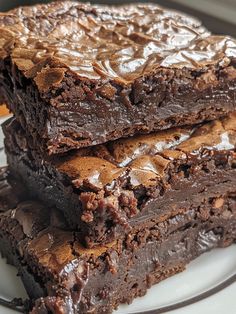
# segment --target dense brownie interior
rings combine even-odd
[[[235,83],[236,73],[235,68],[236,46],[235,40],[229,37],[211,35],[197,20],[180,13],[162,8],[156,5],[138,4],[120,7],[96,6],[70,1],[59,1],[48,4],[16,9],[0,15],[0,29],[2,36],[0,47],[0,85],[1,93],[23,128],[33,136],[35,146],[51,154],[85,146],[95,145],[123,137],[186,124],[193,124],[208,120],[212,120],[229,112],[235,110]]]
[[[58,211],[48,208],[37,202],[28,200],[17,204],[14,208],[6,210],[0,214],[0,250],[9,261],[17,267],[29,295],[32,299],[35,306],[31,313],[37,314],[52,313],[57,314],[90,313],[109,313],[121,303],[132,301],[134,297],[141,296],[154,284],[184,269],[186,264],[199,255],[215,247],[225,247],[235,241],[236,235],[236,192],[223,194],[219,198],[210,199],[199,208],[191,208],[187,212],[165,220],[157,224],[155,229],[145,229],[139,232],[132,238],[126,236],[109,244],[90,249],[84,248],[79,241],[76,232],[69,231],[65,221]],[[7,204],[6,192],[0,187],[0,203]],[[10,186],[8,190],[10,195],[16,191]],[[1,181],[5,180],[5,188],[8,184],[4,177]]]
[[[34,314],[110,313],[122,303],[130,303],[135,297],[143,296],[152,285],[183,270],[189,262],[205,252],[216,247],[225,247],[235,242],[236,236],[236,109],[236,41],[230,37],[213,35],[204,28],[200,21],[181,13],[165,9],[153,4],[136,4],[117,7],[85,4],[71,1],[56,1],[49,4],[18,8],[0,15],[0,101],[5,101],[15,117],[4,123],[5,145],[9,168],[0,168],[0,250],[10,263],[16,266],[31,300],[29,311]]]
[[[9,166],[14,175],[24,182],[32,196],[37,197],[48,204],[57,206],[64,214],[68,221],[71,228],[80,231],[87,246],[92,247],[100,243],[110,242],[125,233],[139,229],[145,224],[150,227],[168,215],[171,209],[172,214],[197,206],[208,199],[233,190],[236,183],[235,155],[236,133],[236,115],[232,114],[225,118],[193,127],[179,128],[121,140],[94,147],[79,150],[64,156],[53,158],[44,157],[31,147],[31,142],[14,118],[4,124],[6,150]]]

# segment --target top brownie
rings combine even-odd
[[[34,137],[35,145],[50,154],[62,153],[71,149],[98,144],[114,139],[139,133],[145,133],[184,124],[192,124],[216,118],[229,112],[235,110],[236,60],[236,41],[228,37],[211,35],[197,20],[180,13],[152,5],[137,4],[117,7],[95,6],[68,1],[58,1],[45,5],[19,8],[0,15],[0,88],[2,96],[25,130]]]

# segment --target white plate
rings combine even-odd
[[[236,283],[230,279],[234,276],[236,280],[236,246],[234,245],[225,249],[217,249],[209,253],[203,255],[191,263],[184,272],[170,278],[151,288],[145,296],[137,299],[130,306],[124,305],[120,306],[118,310],[113,313],[118,314],[144,313],[148,311],[156,310],[152,314],[164,313],[162,310],[170,306],[172,310],[177,304],[187,301],[192,305],[182,306],[176,310],[170,311],[165,311],[165,313],[172,314],[236,314]],[[7,265],[4,260],[0,258],[0,297],[10,300],[16,297],[27,298],[26,293],[14,267]],[[16,312],[0,306],[0,314],[16,314]],[[4,153],[0,151],[0,166],[6,163]],[[0,147],[2,147],[3,136],[0,132]],[[198,296],[204,294],[205,298],[198,297],[201,301],[197,300]],[[207,294],[212,295],[207,297]]]

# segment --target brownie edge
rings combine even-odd
[[[9,107],[23,127],[33,136],[35,146],[50,154],[62,153],[72,149],[99,144],[140,133],[146,133],[186,124],[193,124],[215,119],[235,110],[235,86],[236,72],[235,68],[236,46],[235,40],[229,37],[212,35],[195,19],[178,12],[168,10],[153,4],[136,4],[117,7],[83,4],[71,1],[59,1],[44,5],[19,8],[0,15],[0,28],[2,35],[0,46],[0,87]]]
[[[235,242],[236,236],[236,192],[227,194],[208,200],[200,207],[190,209],[186,212],[165,220],[156,224],[155,228],[145,229],[136,233],[133,237],[127,236],[114,242],[91,249],[86,248],[80,243],[77,232],[69,231],[64,219],[57,210],[46,207],[38,202],[30,200],[21,201],[13,208],[0,213],[0,250],[10,263],[16,266],[33,304],[32,314],[67,314],[110,313],[122,303],[130,303],[136,297],[145,295],[146,291],[154,284],[183,270],[187,264],[201,254],[216,247],[225,247]]]
[[[14,176],[23,182],[30,195],[38,198],[47,205],[56,206],[65,216],[71,228],[81,232],[81,239],[87,247],[91,247],[109,242],[141,229],[144,225],[148,228],[165,218],[193,207],[199,206],[206,199],[217,197],[221,194],[233,191],[236,183],[236,171],[235,167],[236,157],[236,113],[227,117],[200,125],[173,129],[116,141],[95,147],[78,150],[67,155],[49,159],[38,153],[31,144],[30,138],[14,119],[5,122],[3,129],[6,137],[5,144],[7,158],[10,169]]]

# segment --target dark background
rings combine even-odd
[[[189,0],[188,5],[181,5],[175,2],[175,0],[150,0],[148,2],[152,2],[160,4],[169,7],[180,10],[198,17],[202,20],[206,27],[216,34],[228,34],[232,35],[236,37],[236,0],[231,0],[231,5],[235,1],[235,24],[228,22],[224,19],[214,17],[211,12],[215,11],[214,10],[214,1],[216,2],[220,0],[208,0],[211,4],[211,10],[205,10],[198,11],[191,8],[191,2],[199,0]],[[0,0],[0,11],[5,11],[17,6],[24,5],[39,3],[43,3],[50,2],[49,0]],[[141,1],[143,0],[135,1],[110,0],[106,1],[102,0],[94,1],[92,0],[89,2],[94,3],[119,4],[131,2],[146,2],[148,1]],[[222,3],[226,4],[225,0],[222,0]]]

